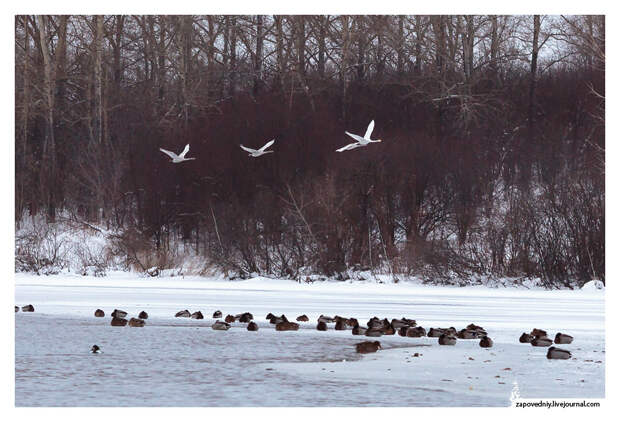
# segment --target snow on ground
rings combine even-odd
[[[603,282],[599,280],[591,280],[583,285],[581,288],[583,290],[603,290],[605,287]]]
[[[464,288],[364,282],[317,282],[310,284],[260,278],[238,281],[194,277],[141,278],[123,272],[102,278],[68,275],[43,277],[16,273],[15,305],[34,304],[36,313],[16,313],[16,406],[384,406],[506,406],[516,384],[522,398],[604,398],[605,391],[604,289],[547,291],[539,289],[468,287]],[[370,317],[413,318],[425,328],[453,326],[459,329],[472,322],[484,327],[495,342],[493,349],[481,349],[476,340],[458,340],[456,346],[439,346],[435,338],[378,337],[384,348],[376,354],[361,356],[355,353],[354,344],[370,338],[353,336],[347,331],[315,331],[316,318],[321,314],[358,318],[363,325]],[[518,343],[518,335],[535,327],[547,330],[552,337],[558,330],[575,336],[574,344],[562,346],[574,354],[569,361],[547,361],[546,349]],[[257,333],[246,332],[245,324],[237,323],[227,332],[212,331],[210,315],[216,310],[232,314],[251,311],[261,327]],[[110,327],[108,314],[116,307],[135,315],[143,309],[149,313],[146,328]],[[294,318],[303,313],[311,319],[297,332],[277,332],[264,319],[269,312]],[[203,321],[174,318],[174,314],[181,309],[201,310],[207,319]],[[105,351],[102,355],[92,355],[87,350],[96,343]],[[105,310],[106,318],[93,318],[96,307]]]

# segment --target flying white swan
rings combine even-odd
[[[189,158],[185,158],[185,156],[189,150],[189,144],[187,144],[182,152],[178,155],[170,151],[160,148],[160,150],[171,158],[172,163],[179,163],[185,161],[191,160],[195,160],[196,158],[195,157]]]
[[[351,150],[360,147],[366,146],[370,143],[375,142],[381,142],[381,139],[375,140],[370,139],[370,137],[374,128],[374,120],[372,120],[368,126],[364,138],[359,136],[345,131],[345,133],[357,141],[357,142],[347,145],[341,148],[336,150],[338,152],[342,152],[346,150]]]
[[[266,151],[266,149],[272,145],[275,141],[275,139],[273,139],[265,144],[264,146],[257,150],[240,145],[241,148],[246,151],[250,153],[249,156],[256,157],[258,157],[265,154],[275,152],[273,151]]]

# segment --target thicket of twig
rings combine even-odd
[[[112,249],[131,268],[173,267],[182,261],[178,247],[204,258],[204,263],[243,277],[254,273],[301,279],[313,273],[345,279],[349,270],[366,270],[395,276],[415,274],[445,282],[479,275],[503,277],[540,277],[550,285],[604,277],[604,63],[604,16],[16,16],[16,216],[44,214],[51,223],[61,211],[113,231]],[[42,265],[37,253],[44,243],[37,237],[17,239],[17,269],[28,270]],[[350,141],[343,131],[363,134],[371,118],[377,123],[373,136],[384,142],[341,153],[334,151]],[[158,147],[180,151],[187,142],[195,161],[172,165]],[[273,137],[275,153],[255,159],[246,156],[238,144],[257,148]]]

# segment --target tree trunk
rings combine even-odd
[[[56,64],[55,79],[55,96],[56,122],[58,123],[60,113],[65,109],[64,105],[66,96],[66,83],[67,77],[66,73],[67,51],[67,28],[69,16],[65,15],[61,15],[59,18],[58,31],[58,39],[54,56]]]
[[[586,15],[585,18],[586,30],[587,38],[586,42],[589,44],[594,44],[593,18],[591,15]],[[593,56],[592,54],[593,48],[589,47],[591,48],[586,48],[586,62],[588,71],[592,71],[593,61]]]
[[[471,81],[473,70],[474,42],[474,17],[470,15],[465,15],[464,18],[465,22],[465,26],[462,37],[463,49],[463,67],[464,75],[466,83],[470,83]]]
[[[460,51],[459,46],[459,38],[462,32],[461,27],[461,21],[458,16],[456,18],[452,16],[443,16],[446,32],[446,38],[447,56],[445,62],[445,64],[450,71],[456,71],[457,53]]]
[[[416,34],[415,51],[415,56],[414,73],[417,77],[421,75],[422,63],[422,45],[424,37],[424,31],[422,23],[422,17],[417,15],[415,17],[415,30]]]
[[[278,15],[273,16],[275,26],[276,46],[276,62],[277,66],[276,73],[274,80],[274,84],[277,89],[281,91],[283,89],[282,82],[282,78],[284,71],[284,56],[283,51],[284,47],[283,40],[283,29],[282,25],[283,17]]]
[[[21,220],[21,215],[24,208],[24,186],[28,171],[26,167],[27,148],[28,142],[28,123],[30,116],[30,80],[29,76],[30,70],[30,42],[28,26],[28,17],[23,16],[24,38],[24,60],[22,77],[23,83],[22,112],[21,126],[22,144],[22,150],[20,175],[16,173],[16,178],[19,182],[19,189],[16,193],[16,212],[17,221]]]
[[[117,15],[115,19],[116,19],[115,31],[115,36],[113,46],[113,77],[116,94],[117,95],[120,93],[122,76],[123,76],[121,60],[122,37],[124,28],[124,15]]]
[[[214,64],[215,52],[216,33],[215,26],[214,18],[212,15],[208,15],[207,18],[208,37],[209,43],[207,47],[207,66],[209,70],[211,69]]]
[[[100,145],[104,143],[103,117],[104,111],[103,84],[103,65],[102,61],[103,57],[103,16],[98,14],[95,18],[95,26],[96,30],[95,37],[95,65],[94,69],[95,87],[95,99],[96,109],[95,114],[95,142]]]
[[[166,44],[165,46],[167,30],[166,31],[167,20],[167,16],[159,16],[159,38],[157,41],[155,38],[154,28],[152,26],[152,34],[156,50],[156,64],[157,94],[157,120],[165,113],[164,100],[166,88],[165,82],[166,74]]]
[[[37,22],[39,27],[40,45],[43,58],[44,72],[44,97],[46,101],[45,107],[46,122],[45,139],[43,145],[43,165],[45,169],[41,171],[42,180],[41,184],[47,192],[47,213],[48,217],[51,221],[55,221],[56,201],[55,191],[56,187],[56,159],[54,129],[54,103],[55,79],[53,73],[53,66],[48,44],[47,24],[48,20],[47,16],[37,15]]]
[[[445,70],[446,66],[445,63],[447,54],[446,49],[445,18],[444,16],[433,16],[431,19],[432,24],[435,35],[435,40],[436,44],[435,51],[436,49],[435,58],[435,68],[437,73],[442,76],[445,74]]]
[[[236,71],[237,73],[236,64],[236,42],[237,44],[236,35],[237,35],[236,28],[236,17],[232,15],[229,19],[229,28],[230,33],[229,38],[229,70],[228,68],[229,76],[229,95],[234,97],[236,89]]]
[[[384,39],[383,35],[386,27],[386,21],[385,16],[377,16],[375,22],[375,31],[377,35],[376,58],[376,70],[377,80],[382,80],[385,65],[384,54]]]
[[[340,76],[342,83],[342,119],[346,121],[346,109],[348,89],[347,73],[348,61],[348,54],[350,37],[349,32],[349,16],[345,15],[341,16],[342,28],[343,33],[342,36],[342,62],[340,68]]]
[[[497,15],[491,15],[491,35],[490,56],[489,67],[494,83],[497,76],[498,64],[497,62],[499,45],[498,30],[498,19]]]
[[[521,149],[525,156],[521,158],[522,167],[521,180],[523,187],[529,186],[531,175],[531,166],[533,146],[534,144],[536,91],[537,73],[538,55],[539,51],[540,19],[540,15],[534,15],[533,20],[533,29],[532,48],[530,68],[529,94],[528,111],[528,136],[525,147]]]
[[[317,64],[319,77],[324,79],[325,71],[325,65],[326,45],[325,40],[326,36],[326,32],[329,19],[329,16],[319,16],[318,19],[319,25],[318,48],[318,62]]]
[[[296,17],[296,40],[297,62],[298,65],[297,70],[298,74],[302,77],[305,76],[306,69],[305,56],[305,43],[306,39],[305,32],[305,16],[301,15]]]
[[[183,15],[181,25],[182,43],[181,47],[182,57],[182,68],[181,72],[182,84],[182,103],[184,130],[186,134],[188,130],[190,110],[191,105],[190,92],[191,63],[192,53],[193,29],[193,19],[191,15]]]
[[[363,81],[365,74],[365,53],[366,41],[364,20],[364,16],[360,16],[356,18],[357,37],[358,41],[357,62],[356,68],[357,72],[357,81]]]
[[[215,65],[215,46],[217,35],[215,25],[214,16],[208,14],[207,18],[208,32],[207,61],[207,66],[206,85],[207,85],[205,102],[208,104],[209,102],[209,91],[213,81],[213,72]]]
[[[262,82],[263,40],[263,15],[256,15],[256,45],[254,65],[253,95],[255,96],[259,93],[261,86]]]
[[[404,72],[404,59],[405,61],[404,52],[404,24],[405,16],[399,14],[398,19],[398,28],[397,51],[397,73],[400,79]]]

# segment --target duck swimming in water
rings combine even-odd
[[[567,334],[561,333],[558,332],[555,337],[554,342],[557,344],[568,344],[572,343],[573,339],[573,337]]]
[[[99,347],[100,346],[94,345],[91,348],[91,353],[96,354],[102,353],[102,352]]]
[[[552,346],[548,349],[547,356],[548,359],[570,359],[572,356],[570,351],[563,349],[557,348]]]
[[[230,329],[230,324],[228,323],[217,320],[212,326],[211,326],[213,330],[222,330],[226,331],[226,330]]]
[[[372,341],[366,341],[364,342],[358,343],[354,346],[356,346],[356,352],[364,354],[369,353],[374,353],[381,349],[381,343],[378,341],[370,342]]]

